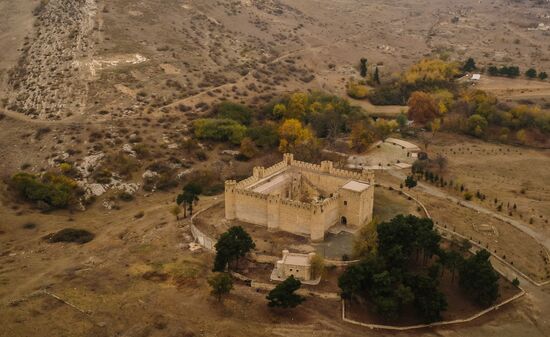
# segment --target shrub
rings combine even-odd
[[[324,272],[325,266],[323,257],[317,254],[312,258],[311,263],[311,274],[312,278],[316,278],[322,276]]]
[[[28,223],[23,224],[22,228],[25,229],[29,230],[34,229],[37,227],[37,224],[32,222],[28,222]]]
[[[76,182],[72,179],[63,175],[51,173],[47,173],[40,177],[26,173],[16,173],[11,179],[11,186],[25,199],[29,201],[43,203],[53,208],[65,208],[73,201],[77,188]]]
[[[366,86],[360,83],[356,82],[352,80],[347,85],[347,95],[355,99],[361,99],[366,98],[368,94],[368,90]]]
[[[276,147],[279,141],[278,129],[276,124],[272,122],[265,122],[265,123],[248,128],[247,133],[247,137],[249,137],[253,140],[256,145],[265,149],[268,149]]]
[[[233,102],[225,101],[215,106],[214,111],[218,118],[225,119],[230,119],[242,124],[247,125],[251,124],[252,118],[252,112],[247,106]]]
[[[120,193],[119,192],[118,197],[119,199],[125,201],[132,201],[134,198],[134,196],[130,193],[124,191]]]
[[[139,167],[137,160],[134,158],[122,153],[118,153],[108,156],[101,169],[115,172],[122,176],[122,177],[126,178],[130,177],[132,173],[136,171]]]
[[[465,192],[464,195],[464,199],[468,201],[472,200],[473,195],[471,195],[473,194],[469,192]]]
[[[525,73],[526,77],[533,79],[537,77],[537,71],[533,68],[529,68]]]
[[[91,241],[95,236],[94,234],[86,230],[80,229],[66,228],[54,233],[47,235],[44,239],[51,243],[65,242],[83,244]]]
[[[212,119],[208,118],[206,119],[198,119],[193,124],[195,136],[201,139],[206,139],[218,141],[229,141],[234,144],[240,144],[246,133],[246,127],[243,125],[231,119]]]

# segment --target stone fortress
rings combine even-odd
[[[332,161],[323,161],[320,165],[294,160],[293,154],[284,154],[282,161],[268,168],[254,167],[252,176],[242,181],[229,180],[225,182],[225,219],[230,220],[237,220],[267,227],[270,230],[280,230],[302,235],[308,235],[312,241],[322,241],[327,230],[334,225],[360,226],[372,219],[374,195],[374,172],[369,170],[358,172],[334,168]]]

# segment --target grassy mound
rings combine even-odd
[[[44,238],[50,243],[66,242],[82,244],[89,242],[94,239],[95,235],[89,231],[81,229],[66,228],[54,233],[50,234]]]

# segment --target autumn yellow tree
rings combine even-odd
[[[248,137],[246,137],[242,139],[240,146],[240,153],[244,156],[249,159],[254,157],[254,156],[258,154],[258,149],[252,139]]]
[[[408,119],[411,120],[420,125],[425,125],[440,115],[439,109],[435,100],[430,94],[421,91],[417,91],[412,93],[412,94],[408,101],[409,110],[408,113]]]
[[[355,99],[361,99],[366,98],[368,94],[368,90],[366,86],[363,84],[352,79],[348,82],[347,87],[347,95]]]
[[[351,134],[351,148],[358,152],[362,152],[369,148],[369,146],[373,144],[376,140],[376,135],[371,125],[364,121],[356,122],[352,127]]]
[[[372,221],[365,225],[360,229],[358,234],[354,242],[353,249],[353,256],[357,258],[365,257],[371,254],[376,254],[378,247],[377,222],[373,219]]]
[[[456,63],[448,62],[438,59],[424,59],[414,65],[407,71],[403,75],[402,82],[409,84],[417,84],[421,82],[437,83],[438,82],[450,82],[459,72],[459,65]]]
[[[440,130],[441,126],[441,119],[439,118],[435,118],[430,124],[430,129],[432,132],[432,136],[436,136],[434,135]]]
[[[289,152],[293,153],[304,160],[309,159],[309,160],[313,159],[313,155],[319,150],[319,141],[315,136],[313,132],[309,127],[305,126],[297,119],[286,119],[279,128],[279,136],[280,138],[279,151],[283,153]]]
[[[273,107],[273,116],[275,116],[277,118],[283,118],[287,113],[287,109],[285,105],[281,103],[277,104]]]
[[[432,93],[432,95],[436,102],[438,107],[438,109],[441,115],[445,115],[450,109],[454,101],[453,97],[454,99],[453,93],[446,89],[439,89]]]
[[[399,126],[398,122],[394,120],[387,120],[382,118],[378,118],[375,123],[375,127],[379,136],[382,140],[385,140],[390,134],[396,130]]]
[[[296,92],[290,96],[288,104],[286,111],[285,118],[294,118],[301,119],[305,115],[308,104],[308,94],[300,92]]]

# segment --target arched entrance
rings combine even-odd
[[[347,225],[347,218],[344,216],[342,216],[341,219],[341,224],[346,225]]]

